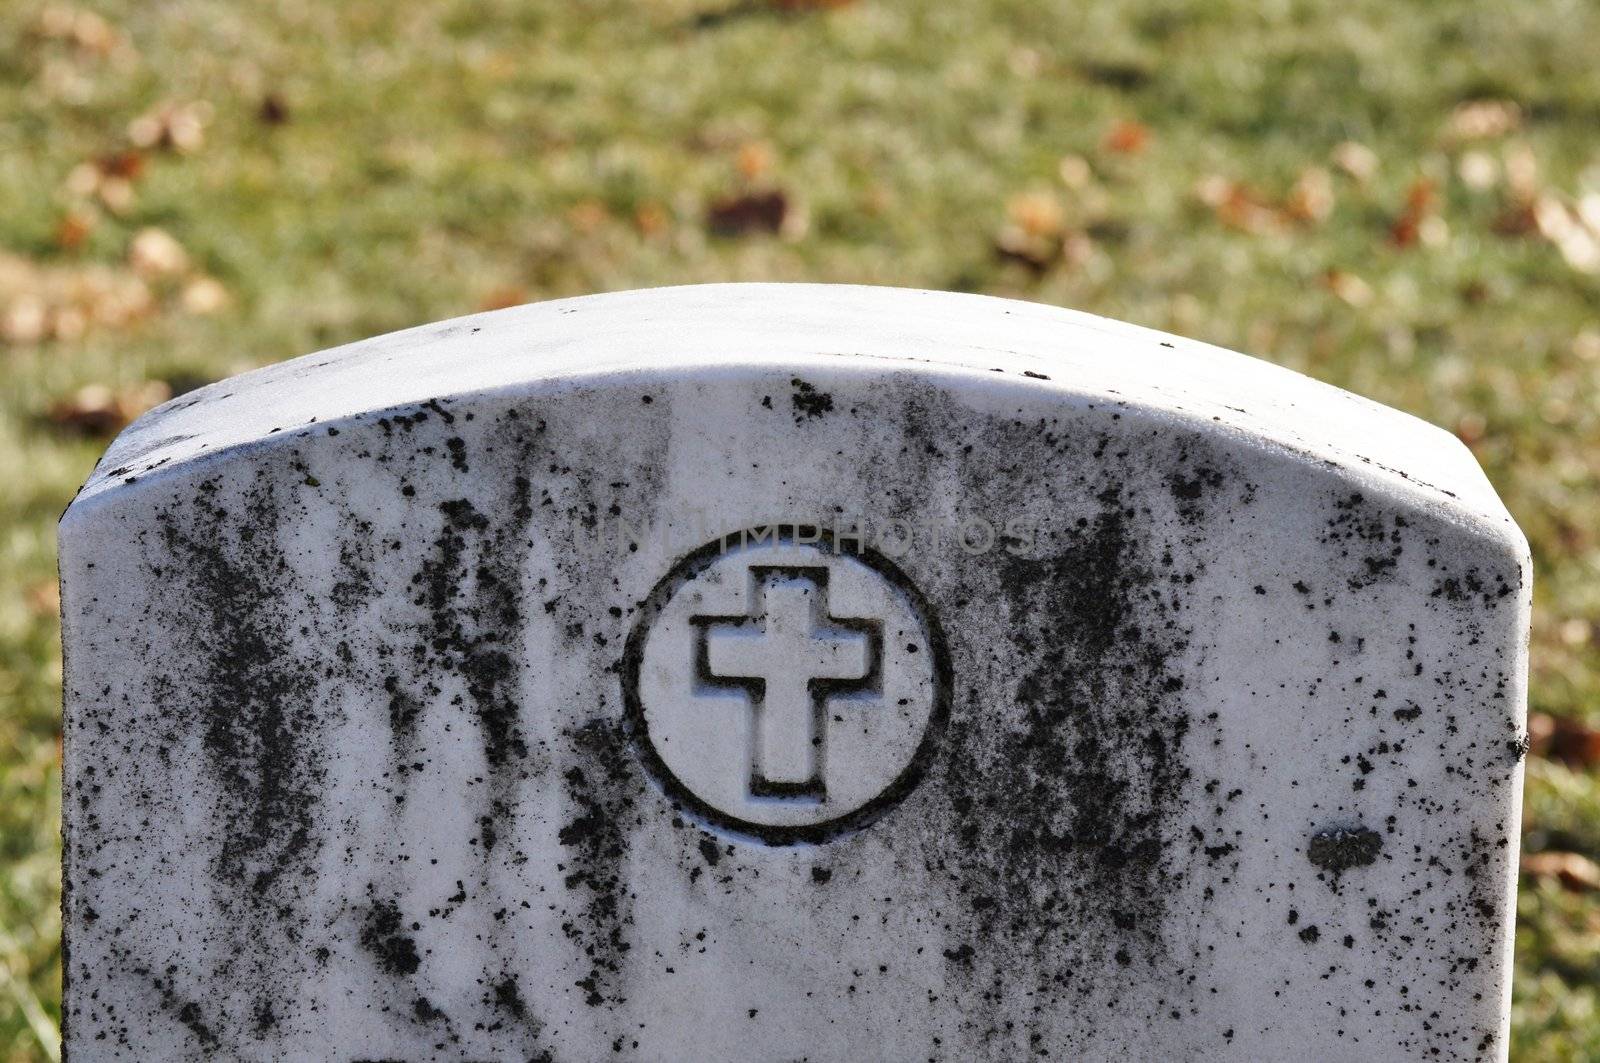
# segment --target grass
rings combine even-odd
[[[52,593],[54,521],[106,442],[83,423],[104,398],[71,396],[101,384],[127,408],[151,379],[182,386],[367,335],[499,304],[610,289],[723,279],[831,280],[973,290],[1074,306],[1242,349],[1420,415],[1467,438],[1532,541],[1537,572],[1531,708],[1579,724],[1600,724],[1600,496],[1600,278],[1584,269],[1579,196],[1600,190],[1600,7],[1580,0],[1381,2],[1377,0],[1002,0],[949,4],[872,0],[792,13],[767,0],[279,2],[113,0],[67,9],[14,0],[0,7],[0,307],[1,320],[0,474],[0,1061],[49,1058],[58,1014],[59,648]],[[1528,878],[1520,903],[1513,1056],[1523,1060],[1600,1059],[1600,906],[1593,895]],[[1536,758],[1530,762],[1524,846],[1600,857],[1600,771]],[[706,212],[721,199],[777,192],[782,231],[713,235]],[[176,144],[109,159],[150,138],[141,117],[170,104]],[[174,238],[186,265],[144,237],[149,228]]]

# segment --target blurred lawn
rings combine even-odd
[[[0,1060],[43,1059],[53,1050],[58,1001],[59,654],[54,592],[53,523],[120,420],[167,391],[367,335],[496,305],[601,290],[720,279],[833,280],[983,291],[1072,306],[1190,335],[1271,359],[1452,428],[1471,444],[1532,541],[1537,569],[1532,709],[1557,720],[1558,742],[1530,761],[1525,849],[1600,860],[1600,705],[1600,501],[1594,492],[1600,458],[1600,6],[1586,0],[1397,4],[1375,0],[988,0],[984,2],[715,0],[103,2],[79,8],[0,2],[0,683]],[[1520,899],[1514,1059],[1600,1060],[1600,883],[1581,858],[1560,875],[1534,860]]]

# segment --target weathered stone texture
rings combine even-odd
[[[209,387],[160,408],[122,436],[62,521],[66,672],[66,1032],[72,1059],[1110,1059],[1504,1059],[1523,722],[1529,572],[1524,544],[1463,447],[1439,431],[1272,367],[1182,340],[1044,307],[924,292],[732,285],[601,296],[482,315],[368,341]],[[680,561],[725,534],[766,525],[908,518],[948,534],[973,515],[1020,532],[979,553],[927,539],[894,560],[941,636],[947,704],[912,785],[871,816],[815,838],[764,838],[691,808],[651,759],[623,687],[647,600]]]

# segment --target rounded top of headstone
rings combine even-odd
[[[1113,403],[1151,415],[1201,423],[1305,461],[1344,470],[1367,487],[1445,511],[1526,553],[1525,541],[1470,453],[1454,436],[1426,422],[1278,366],[1193,340],[1058,307],[978,295],[851,285],[747,283],[644,289],[543,302],[418,326],[259,369],[180,396],[140,418],[116,439],[62,519],[64,524],[144,483],[244,447],[286,445],[344,421],[379,416],[395,408],[507,389],[549,392],[602,377],[625,376],[640,382],[685,373],[716,375],[763,366],[850,373],[917,373],[962,380],[961,389],[1000,401],[1020,389],[1055,392],[1065,404]]]

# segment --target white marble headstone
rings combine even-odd
[[[740,285],[642,291],[547,303],[429,325],[322,353],[207,387],[153,411],[119,438],[61,521],[66,665],[66,1042],[72,1060],[701,1060],[1504,1059],[1522,749],[1529,575],[1525,543],[1467,451],[1439,429],[1265,363],[1175,337],[1053,308],[971,296],[847,287]]]

